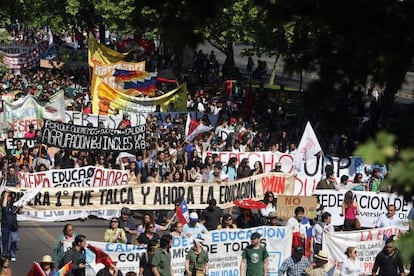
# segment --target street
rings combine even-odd
[[[10,262],[13,275],[22,276],[27,274],[32,265],[33,261],[40,261],[43,255],[47,254],[53,256],[53,245],[57,238],[62,232],[63,226],[68,223],[73,224],[76,232],[80,234],[84,234],[88,240],[103,241],[104,233],[109,224],[109,221],[94,218],[83,221],[78,220],[69,222],[39,222],[33,221],[23,222],[19,222],[19,228],[20,240],[18,243],[18,249],[16,258],[17,262]]]

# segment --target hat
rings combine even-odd
[[[267,217],[270,218],[277,218],[277,216],[276,212],[270,212]]]
[[[195,212],[191,212],[189,217],[191,221],[192,220],[198,220],[199,218],[197,213]]]
[[[253,232],[255,233],[252,233],[250,239],[252,239],[250,240],[259,238],[262,236],[257,232]]]
[[[282,167],[282,164],[280,162],[276,162],[275,165],[275,167]]]
[[[236,119],[234,118],[230,118],[230,123],[234,124],[235,122],[236,124]]]
[[[314,255],[314,258],[324,261],[328,261],[328,255],[325,251],[321,250],[317,253],[319,254]]]
[[[54,263],[51,256],[49,255],[44,255],[42,258],[41,263]]]

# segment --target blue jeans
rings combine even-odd
[[[2,227],[1,231],[2,233],[2,251],[3,249],[2,255],[7,256],[14,257],[16,256],[17,242],[19,239],[18,231],[13,232],[7,227]],[[10,243],[10,249],[9,246],[9,241]]]

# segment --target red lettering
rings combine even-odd
[[[276,194],[283,194],[285,190],[285,177],[277,176],[268,176],[262,178],[262,186],[263,192],[270,191]]]
[[[266,158],[266,154],[263,154],[262,156],[263,160],[262,165],[263,163],[263,170],[266,172],[270,171],[274,169],[274,154],[271,154],[270,157],[272,159],[268,160]],[[270,167],[270,169],[268,168],[266,167]]]

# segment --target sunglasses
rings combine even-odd
[[[357,251],[353,251],[354,254],[357,254]]]
[[[154,228],[154,226],[150,226],[148,227],[149,229]]]
[[[111,223],[118,223],[118,221],[111,221]]]
[[[227,218],[227,220],[232,220],[232,217],[228,217],[230,218]]]

